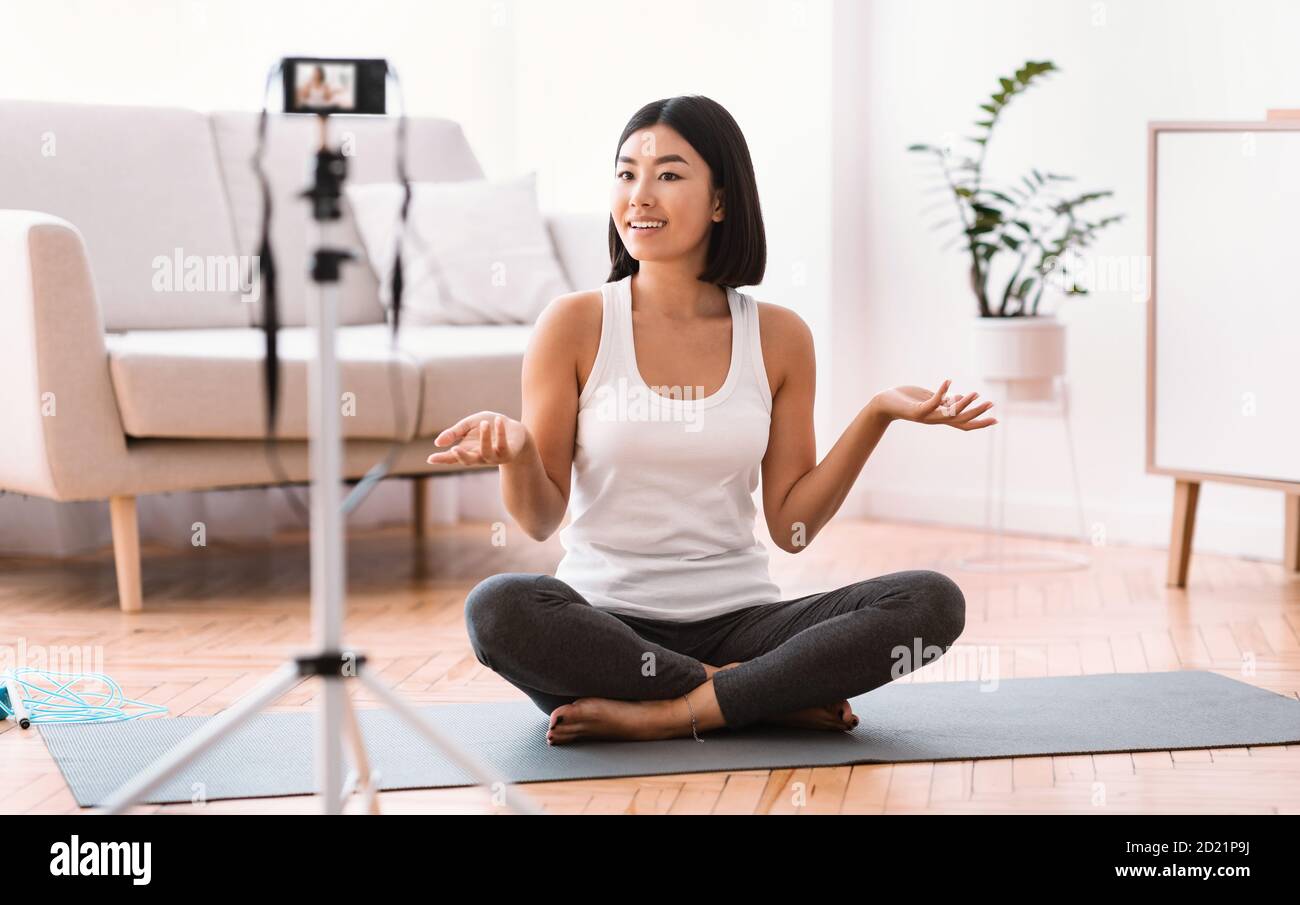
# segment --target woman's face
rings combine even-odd
[[[638,261],[668,260],[693,253],[703,244],[703,253],[707,253],[707,243],[712,224],[723,219],[722,191],[711,189],[711,172],[707,164],[677,132],[665,124],[656,124],[630,134],[619,151],[611,197],[611,214],[624,244],[632,257]],[[642,222],[662,225],[641,227]]]

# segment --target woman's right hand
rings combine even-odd
[[[465,417],[439,434],[434,440],[435,446],[451,446],[446,450],[433,453],[426,459],[429,464],[496,465],[507,464],[518,459],[531,441],[527,427],[521,422],[496,412],[482,411]]]

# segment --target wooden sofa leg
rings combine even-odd
[[[141,564],[136,500],[135,496],[118,496],[110,498],[110,512],[120,609],[125,612],[137,612],[142,610]]]
[[[1176,480],[1174,506],[1169,553],[1167,585],[1171,587],[1185,588],[1189,569],[1200,483],[1180,480]]]
[[[412,484],[413,533],[416,538],[423,538],[426,533],[426,529],[429,512],[429,496],[431,477],[414,477]]]
[[[1300,571],[1300,494],[1287,494],[1285,498],[1284,567],[1287,572],[1295,573]]]

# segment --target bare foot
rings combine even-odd
[[[707,680],[690,693],[693,703],[689,705],[684,697],[639,701],[584,697],[552,710],[547,733],[547,744],[563,744],[580,739],[653,740],[692,736],[695,732],[726,727],[712,688],[712,678],[716,672],[738,666],[738,661],[718,668],[704,663]],[[762,721],[805,728],[848,730],[857,726],[858,719],[852,712],[846,700],[833,705],[809,708]]]
[[[812,707],[764,720],[769,723],[800,728],[849,731],[857,727],[860,719],[853,713],[847,700],[843,700],[834,705]]]
[[[683,698],[640,701],[620,700],[595,697],[584,697],[557,708],[552,712],[547,734],[547,744],[561,744],[581,739],[658,740],[692,734],[689,714]]]

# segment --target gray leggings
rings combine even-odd
[[[956,582],[939,572],[909,569],[865,580],[836,589],[788,600],[752,606],[697,621],[673,622],[613,613],[594,607],[564,581],[543,573],[500,573],[474,586],[466,601],[467,630],[477,659],[527,694],[546,713],[586,696],[631,700],[665,699],[683,695],[706,681],[705,663],[717,666],[743,660],[740,666],[713,675],[715,693],[728,729],[810,707],[828,705],[872,690],[941,656],[961,634],[965,621],[965,597]]]

